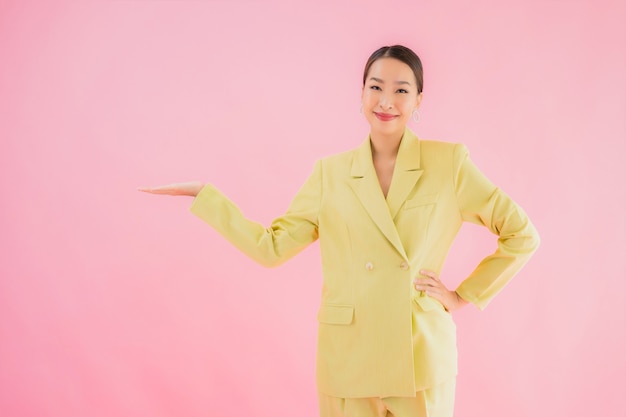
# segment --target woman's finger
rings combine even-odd
[[[423,286],[433,287],[438,285],[439,281],[437,281],[429,277],[430,278],[415,278],[413,282],[416,284]]]
[[[178,195],[181,194],[185,194],[186,189],[184,184],[180,184],[172,184],[150,187],[141,187],[137,189],[140,191],[155,194]]]
[[[439,281],[439,279],[437,273],[433,271],[427,270],[421,270],[420,273],[421,274],[428,277],[433,279],[437,281]]]
[[[172,185],[164,185],[164,186],[144,187],[138,187],[138,191],[146,192],[151,193],[162,193],[172,189]]]

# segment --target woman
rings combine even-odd
[[[422,98],[423,74],[420,59],[408,48],[397,45],[376,50],[365,65],[362,94],[362,111],[371,126],[369,137],[357,149],[318,160],[312,174],[296,195],[285,215],[276,218],[268,228],[246,218],[230,200],[211,185],[195,182],[140,189],[150,193],[195,196],[191,211],[212,226],[243,252],[265,266],[275,266],[287,260],[319,238],[324,278],[319,320],[317,372],[320,412],[323,417],[367,417],[371,416],[420,417],[452,417],[457,369],[456,329],[450,313],[470,302],[483,309],[526,262],[539,245],[538,234],[521,208],[483,176],[470,160],[464,145],[420,140],[406,126],[409,119],[419,117],[418,111]],[[445,257],[463,221],[481,224],[499,236],[497,251],[486,257],[456,290],[449,290],[439,277]]]

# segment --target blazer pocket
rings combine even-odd
[[[418,195],[411,199],[405,201],[404,210],[413,208],[427,205],[436,203],[438,198],[438,194],[430,194],[428,195]]]
[[[353,319],[354,313],[354,306],[350,305],[338,305],[322,304],[317,316],[317,320],[321,323],[343,325],[347,325],[351,323]]]

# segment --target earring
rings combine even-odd
[[[417,109],[415,109],[412,113],[412,120],[416,123],[418,123],[420,120],[420,115]]]

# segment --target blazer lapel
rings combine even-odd
[[[387,203],[392,220],[394,219],[409,193],[411,192],[422,175],[423,171],[420,167],[420,144],[416,135],[408,129],[406,129],[398,151],[392,180],[387,197]]]
[[[381,189],[373,164],[370,141],[369,138],[356,150],[352,161],[350,186],[355,193],[373,221],[389,241],[404,258],[408,260],[402,244]]]

